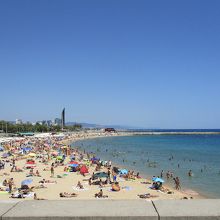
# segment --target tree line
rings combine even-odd
[[[11,133],[30,132],[57,132],[62,131],[62,127],[59,125],[54,125],[48,126],[43,124],[37,123],[34,125],[29,123],[15,124],[8,122],[2,120],[1,122],[0,120],[0,128],[1,132],[6,133]],[[76,124],[69,126],[65,126],[64,130],[69,131],[74,131],[82,129],[82,125],[80,124]]]

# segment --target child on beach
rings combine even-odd
[[[76,188],[83,189],[84,189],[84,188],[80,181],[78,181]]]

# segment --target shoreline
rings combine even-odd
[[[192,196],[196,199],[211,199],[211,197],[203,195],[199,192],[194,190],[194,189],[189,188],[185,188],[184,190],[177,191],[179,190],[174,189],[174,188],[171,183],[167,182],[168,183],[162,184],[167,188],[171,190],[171,191],[180,192],[186,196]],[[92,136],[81,139],[81,138],[76,140],[74,139],[68,140],[67,144],[73,146],[71,145],[78,141],[86,141],[90,139],[102,138],[115,137],[131,136],[135,136],[139,134],[137,134],[132,132],[130,135],[126,131],[126,133],[123,132],[116,135],[112,134],[114,135],[100,136]],[[125,168],[127,167],[120,163],[116,163],[114,162],[113,166],[119,167],[124,169]],[[150,174],[145,174],[145,176],[147,180],[151,181],[152,176],[148,175]],[[152,133],[147,133],[143,134],[141,135],[152,135]],[[137,174],[138,170],[137,169],[133,169]],[[159,135],[158,132],[157,135]],[[200,134],[202,133],[197,133]],[[171,134],[170,132],[169,134]],[[99,156],[98,154],[97,156]],[[193,194],[190,194],[191,193]]]

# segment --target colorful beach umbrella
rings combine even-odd
[[[162,183],[166,182],[162,179],[157,177],[153,177],[152,180],[152,181],[156,182],[160,182]]]
[[[104,172],[98,172],[100,173],[95,173],[94,175],[94,179],[101,178],[107,178],[108,176],[108,174]]]
[[[51,155],[57,156],[58,154],[59,153],[55,151],[51,153],[53,154]]]
[[[88,173],[88,168],[84,165],[83,165],[80,170],[80,172],[83,176],[85,173]]]
[[[31,151],[33,149],[30,147],[24,147],[23,150],[26,151]]]
[[[118,172],[123,175],[129,174],[128,173],[128,171],[126,169],[122,169]]]
[[[78,162],[76,161],[70,161],[69,164],[78,164]]]
[[[9,156],[9,154],[7,153],[5,153],[1,156],[5,158]]]
[[[76,164],[70,164],[67,166],[72,167],[78,167],[80,165]]]
[[[57,156],[56,159],[59,160],[63,160],[63,157],[61,156]]]
[[[24,185],[28,185],[32,183],[33,181],[33,179],[26,179],[21,182],[22,187]]]

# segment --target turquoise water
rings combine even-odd
[[[164,178],[167,184],[174,185],[172,180],[167,180],[165,174],[168,170],[173,172],[174,176],[178,176],[181,181],[182,189],[191,189],[198,192],[202,195],[213,198],[220,198],[220,135],[153,135],[147,136],[108,137],[104,138],[99,138],[75,142],[72,146],[78,146],[88,152],[94,152],[99,157],[104,160],[111,160],[115,163],[132,170],[139,171],[141,175],[145,177],[147,176],[160,175],[162,169],[164,171]],[[191,168],[193,176],[189,178],[188,172]]]

